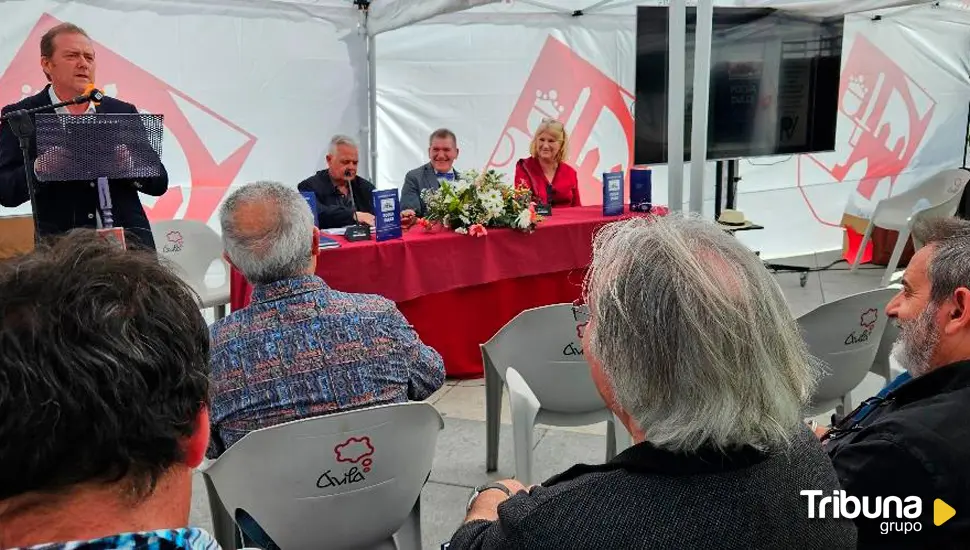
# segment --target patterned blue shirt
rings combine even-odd
[[[445,371],[441,356],[422,342],[392,301],[376,295],[352,294],[332,290],[318,276],[304,276],[255,287],[250,305],[211,325],[211,407],[212,439],[207,456],[214,458],[250,431],[313,416],[368,406],[426,399],[443,384]]]
[[[78,541],[44,544],[30,547],[29,550],[176,550],[180,549],[193,550],[220,550],[219,546],[210,535],[201,529],[191,528],[135,533],[126,533],[103,538],[86,541]]]

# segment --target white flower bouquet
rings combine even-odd
[[[455,181],[440,180],[440,188],[436,190],[426,190],[421,193],[427,208],[427,216],[418,220],[418,224],[428,230],[441,226],[462,234],[477,236],[486,236],[488,227],[503,227],[531,233],[542,218],[536,214],[530,190],[522,188],[515,188],[512,184],[505,182],[502,174],[492,170],[481,172],[471,170],[460,174]]]

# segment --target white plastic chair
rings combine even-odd
[[[222,257],[223,247],[220,237],[213,229],[206,224],[195,220],[170,220],[152,222],[152,232],[159,255],[171,261],[181,278],[199,294],[201,309],[214,307],[216,320],[225,317],[227,305],[230,301],[230,285],[229,266]],[[223,271],[223,284],[217,287],[208,287],[206,280],[206,275],[213,263],[220,265]]]
[[[805,417],[815,416],[833,409],[841,416],[852,410],[851,391],[859,385],[871,369],[888,321],[885,307],[897,291],[890,288],[881,288],[845,297],[820,306],[799,317],[798,321],[802,335],[812,356],[822,361],[827,371],[818,384]]]
[[[893,322],[888,320],[879,344],[870,372],[885,378],[887,384],[892,381],[895,377],[893,370],[895,365],[891,355],[893,345],[898,338],[900,333],[900,328]],[[902,289],[902,284],[893,284],[886,287],[893,290],[894,295]]]
[[[908,241],[913,227],[918,219],[939,218],[953,216],[958,209],[964,190],[970,178],[970,171],[963,168],[943,171],[914,187],[894,196],[881,200],[876,206],[861,242],[851,270],[855,271],[859,265],[866,246],[875,226],[898,232],[898,237],[884,276],[880,284],[886,286],[897,266]]]
[[[420,511],[420,494],[431,470],[438,435],[443,426],[442,418],[432,405],[421,402],[410,402],[337,413],[282,424],[249,433],[202,470],[209,488],[214,520],[221,515],[215,504],[220,503],[232,517],[239,508],[245,510],[280,547],[288,550],[347,549],[382,547],[419,550],[421,546]],[[224,550],[234,548],[234,542],[224,535],[218,541]],[[216,527],[217,536],[226,530]]]
[[[622,451],[632,443],[626,430],[606,407],[591,378],[588,365],[583,357],[577,318],[572,304],[559,304],[522,311],[486,343],[481,346],[486,377],[486,412],[487,444],[486,469],[493,472],[497,469],[503,383],[508,387],[514,446],[516,478],[525,485],[533,484],[532,463],[534,426],[538,423],[559,426],[582,426],[607,421],[607,442],[606,459],[611,460],[616,455],[618,446]]]

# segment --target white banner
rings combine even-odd
[[[190,218],[218,223],[213,214],[232,186],[266,178],[294,185],[325,165],[326,148],[331,134],[344,133],[359,137],[367,117],[366,36],[358,31],[358,13],[348,1],[330,0],[330,7],[283,9],[279,3],[258,10],[252,3],[204,2],[197,3],[136,0],[72,3],[50,1],[0,2],[0,106],[39,92],[46,83],[39,66],[39,39],[47,29],[65,20],[82,26],[95,42],[98,85],[109,95],[135,104],[143,111],[165,114],[166,131],[162,158],[170,176],[170,190],[161,198],[141,196],[151,219]],[[29,203],[15,209],[0,209],[0,215],[29,212]]]
[[[570,131],[569,162],[578,169],[583,204],[600,204],[600,174],[616,169],[628,171],[632,161],[635,54],[635,6],[627,4],[622,16],[613,8],[606,14],[573,17],[552,13],[523,13],[525,6],[495,5],[445,16],[378,36],[378,115],[379,187],[399,187],[407,171],[427,161],[427,135],[436,127],[447,126],[458,134],[461,153],[455,165],[460,169],[493,167],[511,175],[516,159],[528,156],[528,144],[539,121],[548,115],[562,119]],[[876,200],[887,195],[891,183],[898,191],[941,170],[961,165],[970,87],[967,77],[968,13],[957,8],[923,6],[892,11],[876,22],[868,15],[848,16],[844,43],[838,147],[834,153],[742,160],[738,205],[750,220],[767,228],[738,234],[744,241],[767,257],[841,248],[843,230],[838,226],[850,196]],[[654,170],[655,202],[666,202],[666,170],[662,165]],[[713,216],[713,185],[705,187],[706,215]],[[713,163],[707,169],[707,182],[714,182]]]

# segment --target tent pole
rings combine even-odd
[[[684,169],[685,83],[686,5],[685,0],[669,0],[669,14],[668,89],[668,197],[669,209],[673,212],[681,212],[683,208]]]
[[[709,94],[710,82],[711,50],[713,27],[713,0],[697,0],[696,20],[692,115],[690,191],[689,209],[691,213],[702,213],[703,209],[705,185],[706,151],[708,135]]]
[[[378,179],[377,146],[377,76],[376,53],[376,37],[368,32],[367,41],[368,85],[368,113],[369,151],[369,174],[371,181],[375,186],[379,187]]]

